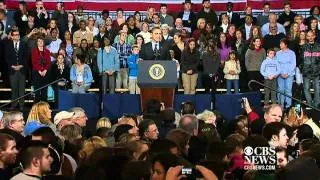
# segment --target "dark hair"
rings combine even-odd
[[[282,38],[280,41],[280,43],[284,43],[287,47],[289,43],[289,40],[286,38]]]
[[[47,144],[46,144],[41,141],[29,141],[22,149],[22,150],[20,153],[20,161],[24,169],[30,167],[30,166],[32,162],[33,158],[41,159],[44,154],[43,150],[44,148],[48,148]]]
[[[249,146],[253,148],[253,149],[257,147],[269,147],[268,141],[261,135],[255,134],[253,135],[251,135],[247,137],[243,144],[243,147],[245,147]]]
[[[283,6],[290,5],[291,7],[291,3],[288,1],[286,1]]]
[[[83,23],[87,24],[85,20],[83,19],[79,21],[79,26],[82,22]]]
[[[265,127],[263,129],[263,136],[269,141],[271,140],[273,135],[279,136],[281,130],[284,129],[285,129],[285,125],[283,123],[279,122],[272,122],[270,123],[265,125]]]
[[[104,9],[101,14],[104,15],[102,14],[107,14],[109,17],[109,10],[108,9]]]
[[[267,50],[267,54],[272,51],[275,52],[274,48],[270,48]]]
[[[270,3],[269,2],[265,2],[263,5],[263,7],[267,5],[270,6]]]
[[[125,180],[133,180],[150,179],[151,175],[151,168],[152,168],[150,163],[146,161],[138,160],[140,161],[131,161],[127,163],[123,169],[122,174],[122,179]]]
[[[195,50],[194,48],[191,52],[190,45],[191,41],[192,42],[196,43],[194,44],[197,45],[196,40],[194,38],[190,38],[187,43],[187,46],[185,47],[185,51],[189,53],[195,53],[196,52],[196,48],[195,46]]]
[[[160,3],[160,8],[163,7],[167,7],[167,4],[162,3],[161,5]]]
[[[135,41],[136,41],[135,44],[137,44],[137,38],[140,37],[141,38],[143,42],[142,41],[142,46],[144,44],[144,40],[143,36],[139,34],[139,35],[136,36]]]
[[[128,131],[134,127],[128,124],[120,124],[122,125],[118,125],[115,130],[114,133],[114,137],[116,142],[118,142],[120,137],[121,137],[121,135],[128,133],[129,133]]]
[[[195,106],[193,102],[189,101],[181,103],[181,113],[182,115],[189,114],[194,114],[195,112]]]
[[[313,138],[314,137],[312,128],[308,125],[306,124],[302,124],[304,125],[299,126],[297,130],[297,137],[299,141],[303,141],[301,140],[306,139]]]
[[[320,6],[319,5],[315,5],[311,7],[310,10],[310,15],[313,15],[313,10],[314,12],[315,8],[319,8],[317,9],[320,10]]]
[[[14,137],[8,134],[2,133],[0,133],[0,152],[3,151],[5,151],[7,147],[8,143],[8,141],[15,141]]]
[[[181,154],[186,155],[185,152],[186,146],[188,145],[191,135],[186,131],[182,129],[178,128],[177,129],[173,129],[168,132],[166,136],[166,139],[168,139],[176,143],[179,150]]]
[[[227,152],[227,148],[225,143],[224,142],[216,141],[208,144],[206,154],[206,158],[208,161],[212,161],[221,162],[228,153]]]
[[[85,62],[86,55],[82,53],[78,54],[76,54],[76,58],[79,59],[81,64],[84,64]]]
[[[121,8],[117,8],[116,11],[117,12],[121,12],[119,11],[123,12],[125,11]]]
[[[139,135],[140,137],[144,137],[144,133],[148,130],[149,126],[155,124],[155,122],[153,120],[149,119],[144,119],[144,120],[140,122],[139,127]]]
[[[250,43],[250,44],[249,48],[252,50],[256,49],[255,48],[254,42],[255,42],[258,38],[261,42],[262,38],[258,37],[255,38],[254,37]],[[260,49],[262,46],[261,44]]]
[[[236,61],[239,61],[238,53],[234,50],[232,50],[229,52],[228,59],[229,61],[230,59],[230,55],[233,54],[235,55]]]
[[[237,148],[243,148],[244,140],[245,142],[245,137],[239,134],[232,134],[228,136],[225,140],[225,142],[228,154],[230,154],[234,152]]]
[[[178,148],[178,147],[175,142],[172,141],[168,139],[159,139],[155,141],[151,144],[149,152],[150,152],[150,155],[153,155],[161,153],[170,153],[170,150],[173,148]]]
[[[19,29],[17,28],[12,28],[11,33],[12,36],[14,32],[18,32],[19,34]],[[3,23],[1,27],[4,28]],[[2,28],[1,30],[3,30]],[[2,23],[2,22],[1,21],[1,23]]]
[[[47,144],[49,144],[56,141],[57,139],[57,138],[55,134],[51,128],[49,127],[42,127],[38,129],[32,133],[32,136],[39,136],[41,137],[41,141]]]
[[[220,49],[224,48],[223,47],[220,40],[220,37],[222,34],[225,35],[226,39],[225,43],[225,47],[227,48],[231,47],[231,45],[230,41],[227,40],[227,36],[226,33],[221,32],[219,35],[219,39],[217,43],[217,47]]]
[[[310,138],[301,140],[300,141],[299,145],[302,150],[305,151],[309,150],[312,146],[319,143],[319,139],[315,138]]]
[[[177,156],[170,153],[162,153],[155,155],[152,159],[152,165],[153,165],[157,162],[161,164],[163,167],[165,171],[166,173],[170,167],[174,167],[180,165],[181,165],[181,163],[178,157]]]
[[[145,113],[160,113],[161,109],[161,102],[157,99],[150,99],[146,104],[145,109]]]

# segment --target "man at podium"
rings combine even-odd
[[[169,47],[167,43],[163,42],[161,42],[162,38],[162,33],[160,28],[156,27],[152,29],[152,33],[151,42],[145,43],[147,44],[142,45],[141,50],[139,54],[139,57],[144,60],[170,60],[169,51]]]

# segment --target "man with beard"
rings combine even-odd
[[[12,172],[10,167],[8,166],[15,164],[18,152],[16,148],[16,143],[14,138],[10,135],[2,133],[0,133],[0,179],[3,180],[10,179],[12,176]]]

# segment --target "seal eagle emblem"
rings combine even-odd
[[[155,80],[159,80],[163,78],[165,75],[165,71],[164,67],[160,64],[156,64],[152,65],[149,69],[149,74],[151,78]]]

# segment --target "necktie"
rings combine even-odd
[[[157,52],[158,50],[158,43],[155,43],[154,51]]]
[[[18,51],[18,44],[19,43],[15,42],[14,48],[17,53]]]

